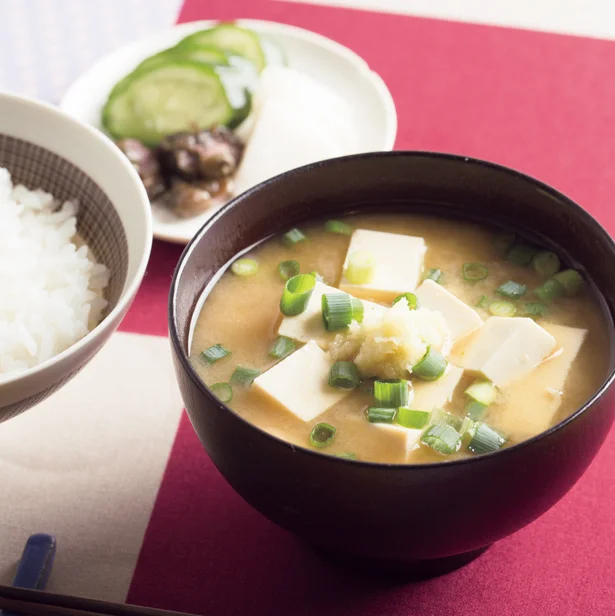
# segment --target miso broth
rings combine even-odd
[[[256,261],[239,263],[235,273],[229,268],[210,291],[197,318],[192,338],[191,362],[206,385],[223,384],[215,389],[222,399],[233,393],[228,405],[248,421],[286,441],[327,454],[385,463],[423,463],[463,458],[514,444],[538,434],[571,414],[597,390],[606,377],[609,358],[608,330],[603,314],[588,285],[549,284],[558,269],[565,270],[568,265],[553,263],[552,257],[536,256],[544,248],[528,246],[522,238],[513,239],[472,223],[410,215],[379,214],[344,217],[342,226],[322,221],[301,227],[302,237],[271,238],[240,258]],[[285,277],[298,273],[288,261],[297,261],[301,274],[317,273],[324,284],[337,288],[344,279],[343,291],[360,299],[363,322],[328,333],[319,312],[300,339],[277,342],[278,359],[271,355],[282,319],[299,319],[301,315],[282,317],[279,304],[285,289]],[[403,348],[406,359],[414,353],[432,353],[447,365],[443,377],[432,372],[430,381],[418,378],[413,369],[400,376],[399,355],[380,368],[369,364],[380,351],[378,345],[396,344],[397,337],[382,338],[396,295],[415,292],[424,318],[408,321],[416,348]],[[407,380],[410,394],[406,409],[423,411],[421,423],[409,428],[398,423],[404,416],[389,399],[382,416],[366,409],[382,406],[374,397],[374,380]],[[381,375],[359,373],[361,381],[349,392],[337,390],[340,394],[331,407],[306,420],[297,415],[308,414],[329,395],[329,366],[336,361],[355,362],[369,372],[380,371]],[[348,251],[358,229],[396,234],[382,245],[384,253],[400,240],[395,262],[386,260],[378,251]],[[429,400],[424,386],[455,377],[451,390],[436,408],[416,409],[413,400]],[[452,303],[450,294],[473,310],[425,308],[419,300],[427,291]],[[315,363],[304,362],[296,373],[278,369],[307,343],[316,355]],[[300,402],[293,411],[282,403],[274,388],[292,387],[296,378]],[[466,392],[476,382],[491,385],[492,397],[480,403]],[[415,288],[379,289],[378,280],[385,280],[389,273],[394,288],[396,276],[404,275]],[[320,423],[334,428],[335,435],[322,443],[309,437]],[[441,425],[452,447],[432,446]],[[426,323],[432,343],[422,339],[421,322]],[[504,338],[499,346],[488,336],[491,329]],[[411,301],[405,298],[395,310],[412,310]],[[475,435],[479,427],[487,432],[487,446]],[[273,369],[271,379],[251,380]],[[416,242],[404,244],[398,236],[411,236]],[[526,373],[514,379],[513,365]],[[417,355],[412,361],[416,372],[421,372]],[[309,366],[316,366],[317,376],[309,374]],[[312,397],[303,387],[316,387]],[[375,280],[372,260],[379,269]],[[517,364],[531,361],[531,369]],[[234,374],[238,366],[250,370]],[[492,435],[498,441],[494,446],[488,442]],[[317,342],[307,342],[313,331]],[[427,249],[421,254],[420,237]]]

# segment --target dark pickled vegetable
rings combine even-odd
[[[208,131],[178,133],[167,136],[160,144],[158,149],[160,163],[166,175],[177,175],[188,181],[226,178],[235,172],[240,161],[243,151],[243,146],[239,139],[228,129],[224,127],[218,127]]]
[[[196,216],[208,209],[217,203],[219,198],[227,193],[226,183],[215,180],[207,182],[188,183],[181,180],[174,180],[170,189],[164,194],[162,202],[178,217],[185,218]]]
[[[139,175],[143,183],[149,198],[153,199],[162,194],[166,189],[165,181],[162,175],[159,163],[155,152],[144,145],[136,139],[127,138],[116,141],[116,144],[129,160]]]

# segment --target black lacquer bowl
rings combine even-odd
[[[176,371],[186,408],[199,438],[218,469],[237,492],[263,515],[312,545],[349,562],[404,569],[419,575],[432,575],[451,570],[478,555],[486,546],[522,528],[552,507],[580,478],[606,437],[614,417],[613,364],[606,381],[589,402],[560,424],[531,440],[495,453],[461,461],[422,465],[389,465],[345,460],[290,445],[251,425],[215,398],[192,369],[188,357],[188,338],[197,301],[212,278],[236,253],[274,233],[282,232],[311,218],[334,218],[350,212],[375,210],[417,212],[482,221],[520,232],[558,250],[567,262],[583,270],[600,292],[610,329],[603,334],[614,338],[615,288],[613,272],[615,244],[601,226],[579,206],[551,188],[517,172],[485,162],[447,155],[411,152],[391,152],[341,158],[305,167],[272,179],[235,199],[203,227],[184,253],[175,274],[170,295],[169,324]]]

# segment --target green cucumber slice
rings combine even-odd
[[[229,61],[227,55],[222,51],[214,47],[200,46],[193,45],[181,48],[175,47],[167,49],[146,59],[137,66],[135,71],[146,70],[152,67],[168,60],[179,59],[183,59],[200,63],[222,66],[229,66]]]
[[[186,60],[170,59],[166,63],[157,64],[149,69],[136,72],[124,87],[109,97],[102,113],[102,125],[115,139],[131,137],[139,140],[149,146],[155,146],[166,135],[194,129],[208,129],[216,125],[234,126],[248,114],[250,102],[248,93],[232,82],[233,72],[229,67],[217,67]]]
[[[189,45],[184,48],[173,47],[164,50],[143,60],[135,69],[116,84],[111,91],[109,97],[113,96],[123,89],[133,78],[135,74],[143,70],[148,70],[154,67],[162,64],[166,64],[168,60],[178,59],[179,60],[183,59],[200,63],[224,66],[230,66],[229,57],[222,51],[214,47],[198,45]]]
[[[259,72],[263,69],[266,64],[266,59],[259,36],[254,32],[250,30],[231,23],[223,23],[209,29],[196,32],[180,41],[177,47],[194,44],[195,43],[214,46],[226,52],[239,55],[251,61]]]

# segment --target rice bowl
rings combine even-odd
[[[0,300],[0,381],[25,371],[63,351],[79,340],[98,324],[108,303],[103,294],[109,282],[109,271],[106,266],[97,262],[93,254],[77,233],[78,202],[69,201],[60,204],[51,194],[40,189],[30,190],[21,184],[13,185],[9,170],[0,167],[0,285],[3,290]]]
[[[17,329],[13,327],[0,331],[0,358],[10,358],[0,365],[0,423],[16,416],[34,406],[66,384],[93,358],[117,328],[131,305],[145,272],[151,248],[151,208],[141,181],[129,162],[112,142],[97,131],[72,119],[52,106],[23,97],[0,92],[0,167],[9,171],[11,180],[3,173],[0,207],[0,280],[3,291],[0,300],[0,320],[15,321],[19,312],[23,328],[17,323],[21,337],[16,345]],[[34,235],[27,247],[22,245],[23,217],[27,212],[30,227],[34,213],[40,217],[40,198],[53,210],[44,212],[45,233],[31,231]],[[21,294],[29,294],[27,304]],[[42,332],[48,336],[44,345]]]

